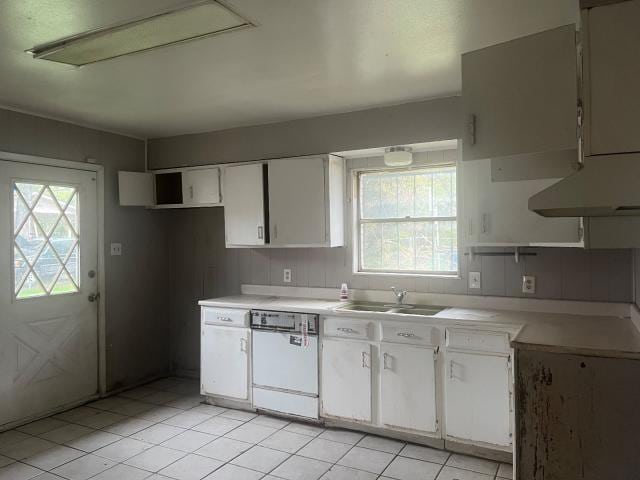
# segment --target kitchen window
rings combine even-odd
[[[356,211],[357,220],[358,272],[445,275],[458,275],[457,209],[456,192],[456,165],[449,164],[416,168],[363,171],[357,173],[358,201]]]

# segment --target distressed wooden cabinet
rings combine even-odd
[[[640,360],[629,358],[612,358],[546,351],[535,346],[515,345],[517,372],[515,382],[516,409],[516,480],[622,480],[639,478],[640,460],[637,449],[637,439],[640,428],[640,415],[637,408],[640,403],[640,383],[634,380],[640,375]]]
[[[577,152],[578,143],[577,136],[578,100],[577,83],[577,57],[575,25],[568,25],[467,53],[462,55],[462,100],[464,120],[466,125],[463,141],[463,160],[473,160],[572,150]]]

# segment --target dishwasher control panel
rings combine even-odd
[[[310,335],[317,335],[318,329],[318,322],[319,316],[316,314],[311,314],[288,312],[283,312],[259,310],[251,310],[251,328],[255,329],[281,331],[294,332],[305,332]]]

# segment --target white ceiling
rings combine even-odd
[[[266,123],[361,109],[459,93],[460,89],[460,53],[576,21],[578,14],[577,0],[229,0],[225,3],[255,23],[257,27],[78,68],[30,58],[24,51],[36,45],[186,3],[177,0],[0,0],[0,105],[141,137],[156,137]]]

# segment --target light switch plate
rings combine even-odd
[[[122,254],[122,244],[120,243],[111,243],[110,246],[110,252],[111,256],[121,256]]]
[[[291,269],[284,269],[283,272],[283,282],[286,283],[291,283]]]
[[[481,273],[479,272],[469,272],[468,282],[469,284],[469,288],[472,289],[480,289],[481,287]]]
[[[522,292],[526,294],[535,294],[536,288],[536,277],[534,276],[528,276],[526,275],[522,277]]]

